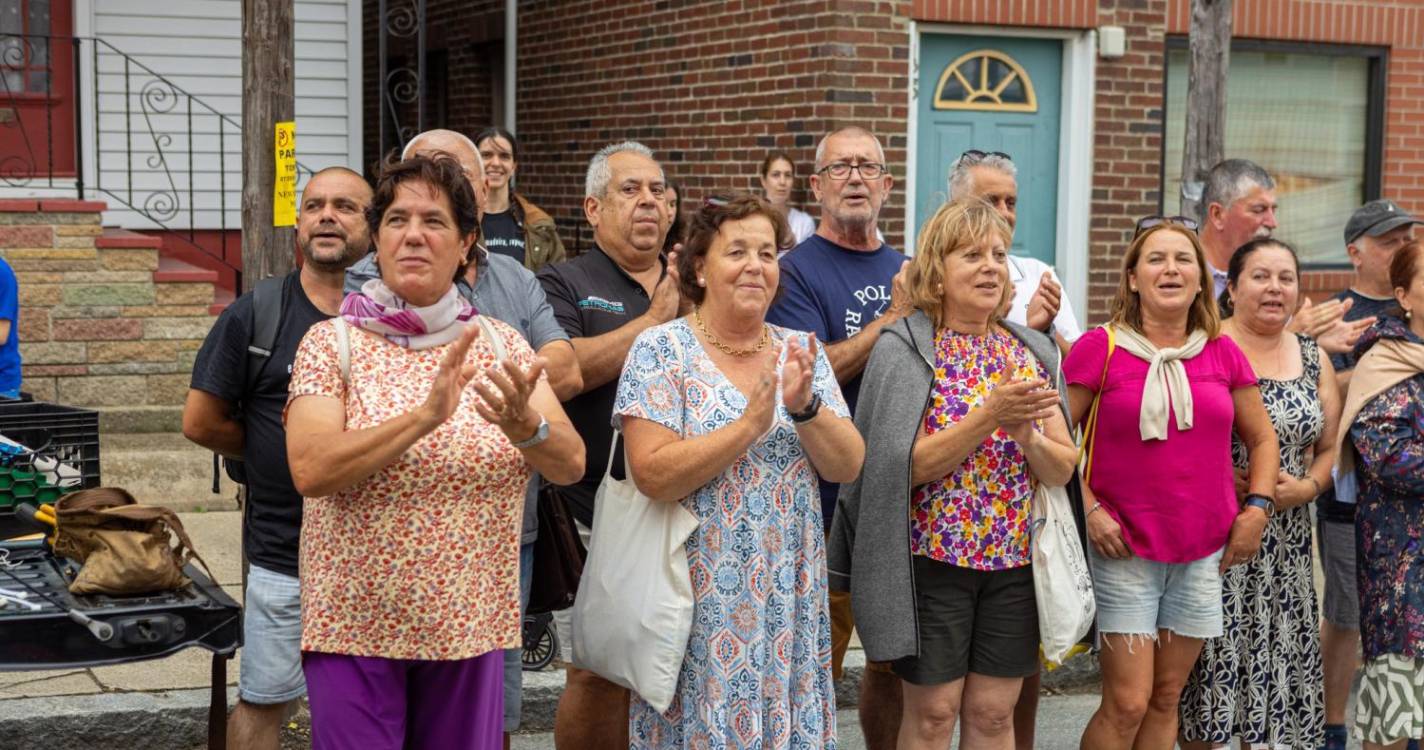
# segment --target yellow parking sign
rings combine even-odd
[[[296,222],[296,193],[297,177],[295,153],[295,123],[290,121],[276,123],[274,136],[275,170],[273,208],[273,226],[278,227],[294,226]]]

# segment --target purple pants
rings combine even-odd
[[[502,746],[503,718],[503,651],[493,651],[474,658],[454,661],[405,660],[303,651],[303,665],[312,719],[312,750],[399,750],[403,748],[441,750],[499,750]]]

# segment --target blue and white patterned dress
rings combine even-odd
[[[836,736],[824,540],[817,477],[784,407],[778,406],[774,426],[725,472],[680,502],[702,522],[686,544],[695,601],[694,619],[674,701],[662,716],[634,693],[630,709],[630,749],[834,748]],[[745,410],[746,398],[712,361],[683,318],[643,332],[632,346],[618,388],[613,420],[629,415],[653,421],[687,437],[704,435],[733,423]],[[830,412],[843,417],[849,414],[825,353],[818,353],[812,386]],[[772,325],[772,341],[779,345],[800,334]]]

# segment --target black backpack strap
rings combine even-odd
[[[291,279],[292,274],[279,277],[269,277],[258,282],[252,291],[252,315],[246,367],[244,393],[250,393],[255,387],[263,366],[272,354],[282,322],[287,286]]]
[[[249,339],[244,364],[243,394],[245,398],[254,391],[263,368],[272,355],[281,326],[288,286],[299,272],[295,271],[284,276],[267,278],[258,282],[250,293],[252,297],[248,322]],[[219,463],[233,482],[245,484],[247,480],[243,461],[232,459],[220,459],[215,453],[214,462],[213,493],[220,493],[218,470]],[[239,403],[238,408],[243,408],[243,404]]]

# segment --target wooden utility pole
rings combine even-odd
[[[1227,73],[1232,32],[1232,0],[1192,0],[1189,42],[1190,46],[1186,106],[1185,144],[1182,169],[1182,191],[1181,214],[1194,217],[1199,214],[1203,182],[1208,171],[1224,158]]]
[[[273,227],[273,206],[275,173],[274,136],[276,123],[294,120],[294,0],[242,0],[243,74],[242,119],[242,233],[243,291],[249,290],[262,278],[287,273],[292,269],[295,245],[293,227]]]

